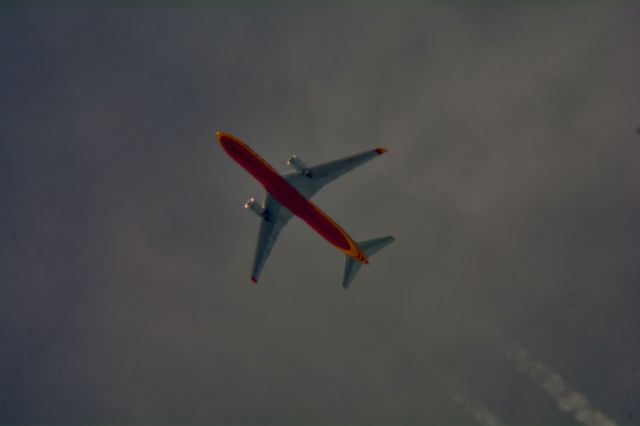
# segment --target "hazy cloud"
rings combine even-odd
[[[401,3],[249,4],[196,2],[122,5],[0,6],[0,354],[0,419],[9,423],[289,423],[465,424],[478,419],[506,424],[561,424],[567,414],[507,363],[502,352],[470,324],[479,317],[496,324],[556,371],[617,423],[640,406],[638,371],[640,212],[640,152],[638,140],[640,101],[639,10],[636,2]],[[398,239],[363,268],[348,292],[340,287],[343,257],[295,217],[281,234],[257,287],[248,278],[259,222],[241,207],[249,197],[261,198],[264,190],[215,145],[216,129],[237,134],[280,171],[293,152],[310,165],[382,145],[390,152],[321,191],[314,200],[358,241],[390,234]],[[559,393],[574,411],[584,405],[569,390]],[[465,388],[451,397],[446,377]]]

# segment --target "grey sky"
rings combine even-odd
[[[331,423],[482,424],[474,407],[501,424],[578,424],[537,383],[514,367],[499,344],[478,324],[489,323],[503,331],[534,360],[556,374],[618,424],[639,424],[640,412],[639,222],[640,210],[640,33],[640,8],[636,2],[449,3],[329,3],[325,5],[196,3],[188,7],[133,5],[0,7],[0,418],[6,424],[61,423]],[[216,129],[238,135],[281,171],[293,152],[310,165],[383,145],[390,152],[324,189],[313,199],[357,240],[393,234],[398,240],[371,260],[348,292],[340,287],[343,256],[295,218],[283,232],[256,287],[248,279],[259,222],[241,207],[249,197],[263,197],[262,188],[224,154],[214,141]]]

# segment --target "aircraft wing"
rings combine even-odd
[[[304,197],[309,198],[318,191],[325,185],[330,182],[374,158],[385,153],[387,150],[383,148],[377,148],[326,163],[310,167],[303,171],[291,172],[283,175],[286,181],[296,188]]]
[[[265,209],[265,214],[261,221],[258,239],[254,259],[252,270],[252,281],[256,283],[275,242],[280,232],[292,216],[292,213],[268,193],[267,192],[264,203]]]

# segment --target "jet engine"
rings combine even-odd
[[[287,160],[287,164],[292,168],[298,171],[302,174],[306,176],[308,176],[310,172],[308,168],[304,162],[294,154]]]
[[[253,198],[250,198],[244,206],[246,209],[250,209],[256,214],[260,217],[264,217],[265,213],[265,208]]]

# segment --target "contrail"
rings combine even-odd
[[[477,422],[483,426],[501,426],[503,425],[498,416],[493,413],[491,409],[471,396],[468,390],[464,387],[448,373],[441,369],[430,369],[423,371],[427,376],[429,381],[437,383],[439,388],[456,404],[475,418]],[[409,353],[404,351],[399,354],[404,358],[404,362],[408,365],[410,370],[421,369],[416,365],[412,365],[417,361]],[[420,363],[425,362],[422,357]]]
[[[526,373],[550,395],[557,403],[561,410],[572,413],[574,417],[579,423],[589,426],[616,426],[615,422],[605,414],[593,406],[583,394],[573,389],[563,380],[561,376],[542,363],[532,360],[527,352],[521,347],[513,342],[507,340],[503,336],[502,340],[506,345],[506,356],[516,367],[520,371]]]
[[[448,380],[445,384],[452,397],[453,401],[472,414],[479,423],[484,426],[501,426],[502,424],[496,415],[486,406],[478,401],[473,399],[469,394],[467,390],[454,383],[452,380]]]

